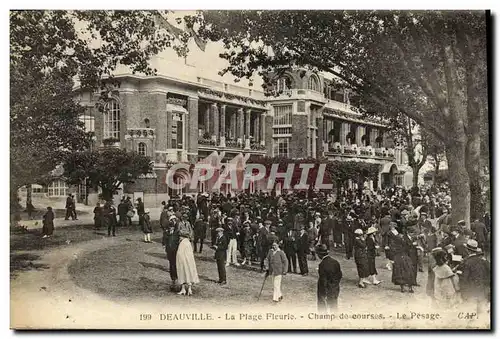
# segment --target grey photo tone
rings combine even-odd
[[[10,14],[10,299],[11,329],[472,329],[491,330],[491,208],[488,62],[490,58],[491,17],[489,11],[422,11],[264,10],[260,11],[12,10]]]

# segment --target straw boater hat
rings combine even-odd
[[[441,247],[436,247],[432,249],[431,252],[431,253],[435,253],[438,252],[443,251],[443,248]]]
[[[372,226],[370,227],[369,227],[366,233],[368,235],[376,232],[378,230],[374,227]]]
[[[460,220],[460,222],[459,220],[457,224],[460,225],[465,225],[466,224],[465,220]]]
[[[477,241],[473,239],[469,239],[467,242],[466,246],[468,250],[475,252],[479,251],[478,250],[478,243]]]
[[[216,232],[223,231],[225,230],[221,227],[217,227],[219,228],[216,228]]]
[[[169,221],[176,219],[178,218],[174,215],[173,215],[169,217]]]
[[[349,214],[346,218],[346,221],[353,221],[353,219]]]
[[[150,210],[149,209],[145,209],[145,214],[149,214],[150,212]]]
[[[358,235],[362,235],[363,233],[362,229],[357,229],[353,232]]]

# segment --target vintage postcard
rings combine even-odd
[[[491,209],[488,63],[491,53],[491,20],[489,11],[406,11],[280,10],[240,11],[10,10],[10,325],[12,329],[491,329]]]

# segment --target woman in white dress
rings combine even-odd
[[[192,295],[192,284],[199,283],[199,278],[197,272],[191,241],[192,231],[187,223],[181,221],[179,224],[180,241],[177,252],[176,260],[178,279],[178,283],[182,284],[182,288],[178,295]]]

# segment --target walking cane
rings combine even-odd
[[[259,302],[264,286],[265,282],[268,276],[268,273],[266,272],[262,285],[260,292],[257,299]]]

